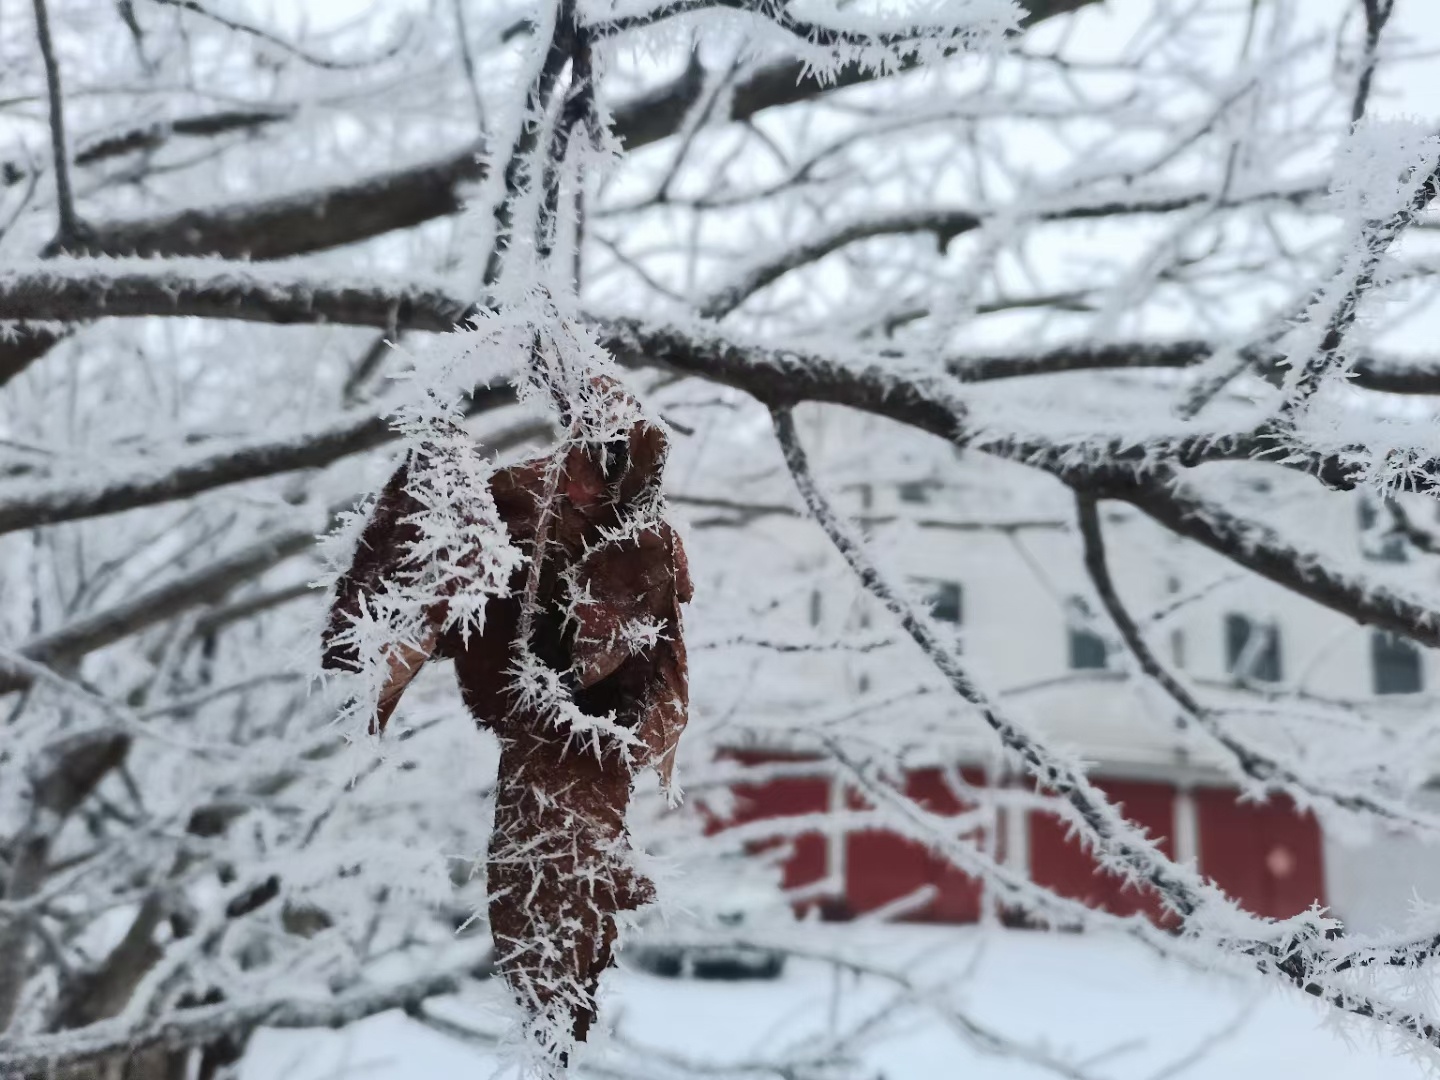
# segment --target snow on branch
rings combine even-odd
[[[54,631],[43,634],[17,649],[20,656],[36,663],[51,666],[71,666],[82,657],[195,607],[214,604],[238,586],[279,562],[314,547],[314,530],[304,529],[279,533],[247,546],[196,571],[181,576],[99,612],[78,619]],[[0,663],[0,693],[29,688],[34,683],[33,674],[27,670],[4,670]]]
[[[885,577],[818,488],[788,408],[773,410],[774,429],[793,479],[810,512],[865,589],[886,607],[959,695],[974,708],[1008,748],[1017,754],[1038,783],[1069,800],[1103,854],[1122,865],[1132,879],[1153,887],[1171,909],[1188,918],[1208,906],[1234,909],[1232,904],[1192,872],[1169,862],[1154,844],[1113,808],[1104,795],[1088,782],[1077,765],[1051,753],[1039,738],[1011,717],[1000,712],[929,623]]]
[[[963,382],[980,382],[1074,372],[1151,369],[1182,369],[1198,367],[1221,351],[1216,343],[1200,339],[1164,341],[1138,340],[1079,342],[1038,349],[1008,352],[956,354],[947,360],[948,371]],[[1440,362],[1432,359],[1409,359],[1373,353],[1360,353],[1352,358],[1350,385],[1378,392],[1396,394],[1440,394]],[[1269,378],[1278,379],[1283,372],[1284,355],[1274,347],[1258,343],[1235,350],[1238,357]]]
[[[1181,487],[1174,476],[1163,471],[1144,478],[1120,469],[1099,476],[1081,471],[1069,475],[1057,470],[1056,476],[1099,497],[1125,500],[1177,535],[1192,539],[1251,571],[1359,623],[1396,633],[1430,647],[1440,647],[1440,612],[1425,603],[1332,566],[1323,555],[1286,541],[1277,531],[1259,522],[1248,520]]]
[[[851,244],[878,237],[911,234],[933,234],[942,252],[953,239],[980,228],[1001,213],[993,210],[936,209],[898,211],[846,223],[763,259],[700,304],[700,315],[717,319],[732,312],[751,296],[789,272],[815,262]],[[1216,203],[1213,191],[1127,192],[1124,197],[1091,199],[1067,205],[1031,207],[1019,212],[1008,212],[1017,223],[1081,221],[1107,218],[1174,213],[1200,205]],[[1262,205],[1268,203],[1300,205],[1320,195],[1324,190],[1309,183],[1227,197],[1216,206]]]
[[[181,499],[223,486],[301,469],[324,467],[347,456],[380,446],[398,437],[385,415],[363,414],[359,418],[286,438],[260,440],[231,447],[223,451],[191,455],[178,461],[140,462],[115,468],[116,476],[85,482],[49,483],[26,481],[0,486],[0,534],[38,526],[85,519]],[[472,414],[513,403],[513,393],[504,386],[491,391],[478,391],[469,404]],[[497,443],[537,430],[532,422],[497,436]]]
[[[349,281],[329,273],[305,277],[292,272],[225,260],[167,259],[60,258],[11,266],[0,269],[0,319],[70,321],[100,318],[166,315],[240,320],[279,324],[335,324],[372,327],[379,330],[408,329],[448,332],[461,322],[469,305],[460,303],[438,289],[419,287],[408,279]]]
[[[18,335],[6,333],[0,321],[0,379],[31,361],[63,337],[66,329],[54,323],[114,317],[192,317],[243,320],[283,325],[323,324],[445,333],[474,313],[474,306],[436,287],[417,287],[412,281],[374,277],[347,283],[328,274],[307,277],[285,270],[228,261],[189,259],[61,258],[28,264],[12,264],[0,272],[0,320],[46,323]],[[1143,341],[1087,342],[1007,353],[952,356],[949,371],[964,383],[1097,370],[1197,367],[1221,348],[1200,338],[1167,342]],[[976,228],[981,219],[964,211],[936,214],[906,214],[852,224],[753,269],[743,280],[716,294],[704,306],[711,315],[721,316],[785,273],[859,239],[882,233]],[[1440,363],[1361,353],[1351,359],[1352,384],[1382,393],[1440,394]],[[1275,346],[1258,343],[1240,349],[1238,355],[1268,374],[1282,371],[1286,354]]]
[[[1249,955],[1260,968],[1345,1012],[1378,1020],[1425,1043],[1440,1047],[1440,1029],[1425,1017],[1386,1000],[1367,985],[1343,976],[1377,965],[1414,968],[1430,960],[1440,945],[1440,937],[1432,934],[1396,944],[1358,941],[1335,946],[1338,923],[1314,910],[1284,920],[1269,920],[1247,914],[1190,867],[1175,863],[1115,808],[1104,793],[1091,784],[1079,765],[1055,751],[1014,716],[1002,713],[932,626],[887,579],[862,544],[831,507],[812,474],[789,409],[772,409],[774,427],[787,467],[813,517],[865,589],[885,606],[954,690],[975,709],[1007,749],[1018,757],[1037,784],[1061,797],[1073,810],[1073,820],[1103,866],[1150,890],[1182,920],[1186,935],[1215,944],[1221,951]]]
[[[951,0],[944,4],[931,3],[916,5],[917,9],[878,16],[850,14],[831,9],[816,19],[799,18],[791,7],[776,0],[670,0],[643,12],[588,24],[598,36],[611,36],[648,27],[670,19],[713,11],[736,11],[786,32],[808,51],[819,48],[835,51],[837,65],[857,61],[882,70],[889,64],[915,56],[941,58],[958,49],[988,46],[1019,27],[1020,6],[1012,0]]]
[[[1085,567],[1104,608],[1139,667],[1236,765],[1242,775],[1263,791],[1281,789],[1295,796],[1300,804],[1319,801],[1358,815],[1372,815],[1396,824],[1422,830],[1440,830],[1440,819],[1393,799],[1358,788],[1343,789],[1321,782],[1239,737],[1226,726],[1222,714],[1204,704],[1159,659],[1121,599],[1108,567],[1102,527],[1094,496],[1077,491],[1076,504]]]
[[[1344,345],[1367,293],[1378,284],[1381,264],[1388,251],[1440,192],[1440,137],[1417,123],[1392,122],[1359,124],[1339,152],[1331,194],[1341,213],[1349,243],[1341,258],[1341,266],[1308,303],[1302,324],[1292,329],[1282,341],[1289,367],[1283,411],[1287,416],[1301,409],[1329,379],[1343,377],[1349,364]]]
[[[1289,545],[1273,531],[1175,488],[1172,463],[1195,465],[1207,460],[1248,460],[1273,452],[1273,442],[1200,438],[1167,446],[1134,447],[1116,456],[1099,452],[1098,446],[988,437],[977,448],[1051,473],[1074,487],[1133,504],[1173,531],[1196,540],[1245,567],[1364,624],[1395,631],[1428,645],[1440,644],[1440,617],[1425,605],[1331,568],[1320,555]],[[599,344],[625,365],[656,365],[738,388],[768,405],[789,405],[804,401],[837,404],[883,416],[964,446],[972,439],[961,385],[943,377],[901,372],[863,356],[850,360],[755,342],[705,326],[684,327],[628,318],[592,319]],[[321,466],[394,437],[386,419],[371,415],[350,425],[301,439],[273,441],[200,457],[182,466],[146,470],[148,475],[68,488],[30,483],[0,488],[0,532],[96,516],[149,505],[284,470]],[[1316,459],[1315,470],[1330,482],[1353,486],[1352,468],[1336,459]],[[510,401],[509,391],[497,387],[475,398],[475,409]]]
[[[0,1038],[0,1074],[40,1075],[115,1056],[129,1056],[155,1044],[173,1048],[205,1044],[225,1035],[245,1035],[260,1027],[293,1028],[341,1028],[366,1017],[394,1009],[413,1009],[430,998],[459,992],[466,975],[483,958],[476,956],[436,971],[393,985],[353,987],[329,998],[289,994],[175,1010],[159,1017],[122,1017],[55,1034],[37,1035],[12,1040]]]
[[[203,204],[146,218],[90,221],[87,233],[75,250],[97,255],[206,256],[261,260],[282,258],[345,246],[460,212],[464,204],[463,190],[486,175],[484,148],[466,144],[433,159],[324,184],[221,205]],[[821,79],[806,61],[785,57],[760,66],[737,83],[725,121],[743,121],[763,111],[808,101],[834,89],[871,82],[891,73],[851,61]],[[669,138],[680,131],[700,91],[700,83],[688,72],[652,90],[613,105],[611,134],[630,150]],[[1022,22],[1028,27],[1071,12],[1099,0],[1028,0]]]

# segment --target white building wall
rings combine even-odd
[[[894,576],[955,581],[963,587],[962,649],[972,670],[1007,707],[1112,775],[1212,784],[1227,780],[1227,759],[1202,737],[1180,732],[1173,703],[1139,679],[1125,679],[1126,659],[1112,654],[1110,672],[1070,671],[1067,599],[1084,596],[1101,634],[1114,636],[1084,574],[1071,494],[1061,484],[1025,468],[967,455],[878,421],[830,410],[822,430],[811,423],[805,437],[823,482],[841,508],[866,524],[878,556]],[[1370,631],[1165,531],[1125,504],[1101,505],[1111,571],[1132,614],[1147,627],[1152,648],[1213,699],[1242,709],[1227,720],[1262,742],[1273,738],[1289,752],[1323,728],[1279,730],[1262,693],[1235,690],[1226,663],[1225,618],[1233,612],[1280,627],[1283,677],[1272,689],[1329,708],[1348,702],[1354,716],[1401,727],[1429,721],[1440,676],[1430,650],[1421,650],[1425,694],[1374,698]],[[744,701],[750,728],[772,727],[781,743],[817,715],[840,724],[846,710],[863,716],[870,701],[876,744],[907,755],[905,731],[925,727],[913,744],[986,764],[994,755],[994,739],[968,708],[946,693],[908,700],[906,691],[936,676],[906,639],[866,653],[840,651],[753,660],[755,694]],[[730,570],[732,588],[747,589],[761,572],[780,584],[774,611],[755,620],[765,633],[798,639],[904,637],[856,584],[818,529],[809,521],[775,514],[724,540],[754,553]],[[1306,477],[1281,478],[1279,484],[1244,495],[1296,545],[1323,549],[1334,562],[1406,592],[1440,582],[1440,559],[1390,563],[1367,559],[1352,498],[1330,495]],[[1380,837],[1358,845],[1327,840],[1327,879],[1336,911],[1357,928],[1391,924],[1403,915],[1392,898],[1411,892],[1440,902],[1440,848]],[[784,471],[778,469],[756,501],[796,501]],[[900,498],[900,484],[917,479],[939,482],[922,504]],[[811,626],[811,593],[822,591],[820,625]],[[1008,530],[974,527],[1001,522],[1024,525]],[[1151,619],[1183,600],[1169,617]],[[722,689],[737,694],[733,677]]]

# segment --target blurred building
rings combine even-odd
[[[1005,708],[1093,766],[1089,775],[1173,857],[1192,862],[1253,912],[1281,918],[1320,902],[1357,930],[1400,925],[1411,896],[1440,900],[1440,851],[1325,809],[1247,790],[1232,758],[1132,667],[1085,574],[1069,492],[1031,470],[960,456],[927,464],[924,453],[877,460],[874,435],[852,441],[812,429],[829,490],[866,529],[893,576],[903,577]],[[884,612],[860,592],[813,523],[778,515],[755,522],[775,570],[815,584],[785,596],[776,618],[794,637],[836,641],[837,648],[784,658],[785,677],[756,681],[762,695],[745,703],[754,724],[727,745],[761,778],[740,788],[731,821],[802,815],[820,824],[785,844],[785,884],[836,918],[897,906],[903,917],[947,921],[979,920],[988,904],[978,883],[924,845],[863,817],[875,805],[853,773],[820,766],[838,745],[860,746],[877,782],[908,794],[921,810],[956,820],[986,854],[1067,896],[1120,913],[1158,912],[1152,900],[1100,870],[1060,818],[1041,803],[977,717],[939,684]],[[1157,655],[1217,709],[1226,728],[1339,790],[1393,779],[1396,790],[1423,785],[1437,760],[1431,726],[1438,674],[1429,654],[1402,639],[1361,627],[1162,530],[1125,505],[1103,504],[1110,572]],[[1411,548],[1387,507],[1325,492],[1306,477],[1274,479],[1276,469],[1215,469],[1227,506],[1261,513],[1298,544],[1403,591],[1435,577],[1437,560]],[[846,469],[852,444],[870,455]]]

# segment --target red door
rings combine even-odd
[[[1241,905],[1258,915],[1280,918],[1296,915],[1316,902],[1324,903],[1323,840],[1319,824],[1312,814],[1298,811],[1292,800],[1278,794],[1265,803],[1242,803],[1235,789],[1202,789],[1195,792],[1199,830],[1200,869]]]
[[[860,914],[888,906],[928,886],[934,890],[932,897],[920,906],[908,909],[903,917],[908,920],[964,923],[979,921],[983,891],[980,882],[958,870],[947,858],[934,853],[925,845],[886,831],[850,831],[846,843],[846,895],[852,913]],[[949,816],[970,810],[939,768],[915,770],[907,775],[905,794],[928,812]],[[960,775],[965,784],[978,785],[984,782],[983,771],[965,768]],[[979,832],[960,838],[963,843],[976,844],[982,842]]]
[[[1034,812],[1029,815],[1030,868],[1032,880],[1060,895],[1118,915],[1144,914],[1161,926],[1174,921],[1153,892],[1128,883],[1124,878],[1103,869],[1056,815]],[[1094,782],[1132,822],[1143,828],[1165,854],[1173,857],[1174,814],[1174,789],[1166,784],[1097,778]]]

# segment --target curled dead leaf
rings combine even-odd
[[[493,473],[488,488],[513,543],[541,558],[527,641],[518,641],[528,567],[516,568],[507,594],[487,601],[482,625],[444,629],[444,596],[426,615],[433,634],[391,646],[372,731],[382,731],[400,696],[430,655],[453,658],[463,700],[478,724],[496,732],[501,748],[493,831],[488,854],[489,914],[498,965],[555,1061],[564,1064],[570,1044],[584,1041],[595,1018],[595,996],[600,975],[611,963],[621,917],[653,899],[653,885],[634,867],[625,818],[635,774],[654,766],[668,790],[672,781],[675,751],[688,715],[687,665],[680,608],[693,592],[681,540],[664,518],[661,482],[668,444],[661,429],[640,421],[621,438],[605,443],[571,443],[564,450],[559,481],[546,486],[555,457],[535,458]],[[357,658],[343,646],[344,630],[373,593],[397,574],[413,572],[415,498],[407,490],[409,462],[386,485],[364,530],[353,564],[338,584],[325,636],[327,668],[356,670]],[[525,653],[537,658],[578,709],[568,723],[516,693],[516,660]]]

